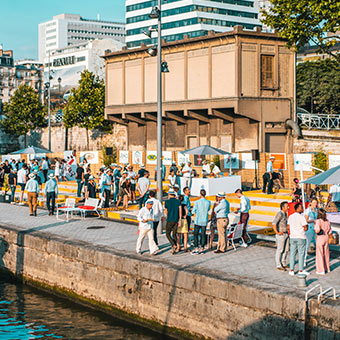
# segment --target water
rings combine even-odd
[[[0,280],[0,340],[57,339],[67,339],[74,340],[79,339],[94,340],[161,340],[171,340],[171,338],[163,336],[152,331],[120,320],[108,315],[57,297],[36,290],[24,285],[19,284],[15,284]]]

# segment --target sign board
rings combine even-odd
[[[99,164],[99,158],[98,151],[86,151],[84,152],[80,152],[80,159],[81,163],[85,158],[87,160],[89,164]]]
[[[329,155],[329,169],[340,165],[340,155]]]
[[[143,162],[143,151],[133,151],[132,154],[132,163],[135,164],[141,165]]]
[[[255,169],[255,162],[257,161],[252,160],[252,153],[242,153],[241,160],[242,164],[242,168],[245,169]]]
[[[163,161],[163,165],[168,165],[168,166],[172,165],[172,152],[170,151],[163,151],[162,154]]]
[[[147,151],[146,162],[147,164],[152,165],[156,165],[157,163],[157,152],[155,151]]]
[[[273,169],[276,170],[286,170],[286,154],[284,153],[271,153],[270,152],[269,157],[275,157],[275,159],[273,163]]]
[[[230,167],[230,161],[231,163],[231,168],[234,169],[239,169],[240,167],[240,157],[238,153],[232,153],[234,154],[226,155],[224,157],[224,167],[225,169],[229,169]]]
[[[300,171],[302,165],[302,170],[305,171],[312,171],[312,154],[294,154],[294,170],[296,171]]]
[[[190,156],[189,154],[185,154],[181,152],[178,152],[177,154],[178,164],[176,165],[181,166],[183,164],[188,163],[186,162],[190,161]]]
[[[9,162],[13,159],[17,161],[21,159],[21,155],[19,154],[15,154],[13,155],[2,155],[2,162],[5,162],[7,159]]]
[[[119,162],[123,164],[128,164],[129,162],[129,151],[120,150],[119,153]]]
[[[66,177],[68,180],[75,180],[76,171],[77,167],[77,163],[76,154],[74,151],[64,151],[64,158],[66,161],[66,167],[65,171]]]

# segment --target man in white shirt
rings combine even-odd
[[[273,162],[275,161],[275,157],[271,156],[266,166],[266,172],[263,176],[263,193],[267,192],[265,191],[268,183],[267,194],[273,194]]]
[[[340,210],[340,186],[339,184],[335,184],[331,186],[329,192],[328,202],[331,201],[335,204],[339,212]]]
[[[19,205],[23,205],[23,200],[25,187],[27,180],[27,166],[25,163],[22,168],[18,171],[17,176],[17,183],[20,187],[21,188],[20,199]]]
[[[288,219],[288,229],[290,232],[290,268],[289,275],[294,276],[295,274],[294,270],[295,264],[295,257],[298,252],[298,264],[299,270],[298,274],[309,275],[309,273],[304,270],[304,262],[306,246],[306,237],[305,233],[308,229],[308,224],[303,214],[303,208],[301,203],[297,203],[294,208],[295,208],[295,213],[291,215]]]
[[[249,198],[244,195],[241,189],[237,189],[235,192],[236,196],[240,199],[240,209],[239,207],[238,211],[240,214],[240,223],[243,224],[243,230],[242,237],[244,241],[241,245],[241,246],[246,248],[248,246],[247,243],[251,242],[251,240],[247,232],[248,223],[249,219],[249,213],[251,209],[251,206]]]
[[[181,185],[182,183],[182,188],[189,187],[190,190],[191,186],[192,174],[193,170],[191,166],[192,164],[189,160],[186,165],[183,167],[182,172],[182,180]]]
[[[202,173],[203,177],[205,177],[209,176],[211,171],[210,166],[206,160],[204,160],[203,163],[202,169]]]
[[[140,177],[138,180],[137,189],[140,195],[139,196],[139,208],[141,209],[149,197],[149,193],[150,181],[148,177],[149,177],[149,172],[147,171],[144,172],[144,177]]]
[[[159,224],[164,216],[164,209],[162,203],[157,199],[156,198],[156,192],[155,190],[151,190],[149,193],[150,198],[149,201],[153,202],[153,217],[154,221],[153,222],[154,240],[157,246],[158,246],[157,228],[158,228]]]
[[[219,167],[213,162],[211,162],[212,170],[213,171],[211,171],[214,176],[214,177],[218,177],[220,175],[221,171]]]
[[[154,213],[152,208],[153,206],[153,201],[148,200],[145,207],[141,208],[137,216],[139,223],[139,235],[136,246],[136,250],[137,254],[141,254],[141,250],[144,238],[147,234],[149,243],[149,250],[151,255],[156,255],[158,250],[158,246],[156,244],[154,240],[153,221],[154,223]]]

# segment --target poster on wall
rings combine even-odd
[[[132,154],[132,163],[134,164],[141,165],[143,162],[143,151],[133,151]]]
[[[176,165],[180,166],[188,162],[189,160],[190,162],[190,155],[188,154],[186,154],[179,152],[177,154],[178,164]]]
[[[275,161],[273,163],[273,169],[276,170],[286,170],[286,154],[284,153],[271,153],[270,152],[269,157],[275,157]]]
[[[172,163],[172,152],[170,151],[163,151],[162,156],[163,160],[163,164],[166,165],[170,166]]]
[[[35,159],[40,160],[45,157],[46,157],[46,153],[39,153],[35,154],[27,154],[27,157],[28,161],[34,160]]]
[[[204,155],[194,155],[194,166],[203,166],[203,162],[206,158],[206,156]]]
[[[75,180],[75,178],[77,166],[76,152],[71,150],[69,151],[64,151],[64,158],[66,161],[65,175],[68,180]]]
[[[250,153],[242,153],[242,168],[245,169],[255,169],[255,162],[256,161],[252,160],[252,154]]]
[[[225,169],[229,169],[230,167],[230,161],[231,163],[231,168],[234,169],[239,169],[240,164],[240,158],[238,153],[232,153],[234,154],[226,155],[224,157],[224,167]]]
[[[129,162],[129,151],[121,150],[119,152],[119,163],[126,164],[130,163]]]
[[[340,155],[329,155],[329,169],[340,165]]]
[[[21,159],[21,155],[19,154],[10,155],[12,154],[8,155],[2,155],[2,162],[5,162],[7,159],[9,162],[13,159],[17,161]]]
[[[156,165],[157,163],[157,152],[155,151],[147,151],[147,158],[146,156],[147,161],[146,163],[150,165]]]
[[[84,152],[80,152],[80,161],[83,162],[85,158],[87,160],[89,164],[99,164],[99,158],[98,151],[86,151]]]
[[[296,171],[300,171],[302,166],[303,171],[312,171],[312,155],[310,154],[294,154],[294,170]]]

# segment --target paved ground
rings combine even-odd
[[[213,271],[222,276],[230,275],[236,278],[247,279],[259,283],[264,287],[268,284],[277,286],[279,290],[289,292],[297,285],[297,278],[288,276],[288,272],[282,273],[275,269],[274,255],[275,249],[272,244],[260,242],[252,245],[248,248],[240,248],[236,251],[229,249],[226,254],[218,255],[210,252],[200,255],[193,256],[188,253],[182,253],[175,255],[170,255],[170,247],[164,235],[160,235],[161,250],[159,255],[153,258],[154,260],[170,262],[185,268]],[[38,217],[30,217],[28,207],[0,204],[0,226],[13,225],[30,233],[37,231],[61,236],[68,240],[78,240],[88,242],[92,244],[106,246],[121,251],[132,253],[134,252],[137,236],[137,227],[133,225],[103,220],[96,218],[88,218],[84,221],[77,218],[72,220],[68,223],[56,220],[55,216],[49,217],[46,210],[38,210]],[[307,282],[310,287],[318,283],[325,289],[333,285],[340,293],[340,257],[335,252],[331,259],[331,273],[322,277],[315,275],[315,257],[309,257],[307,270],[311,272]],[[142,257],[149,257],[146,240]]]

